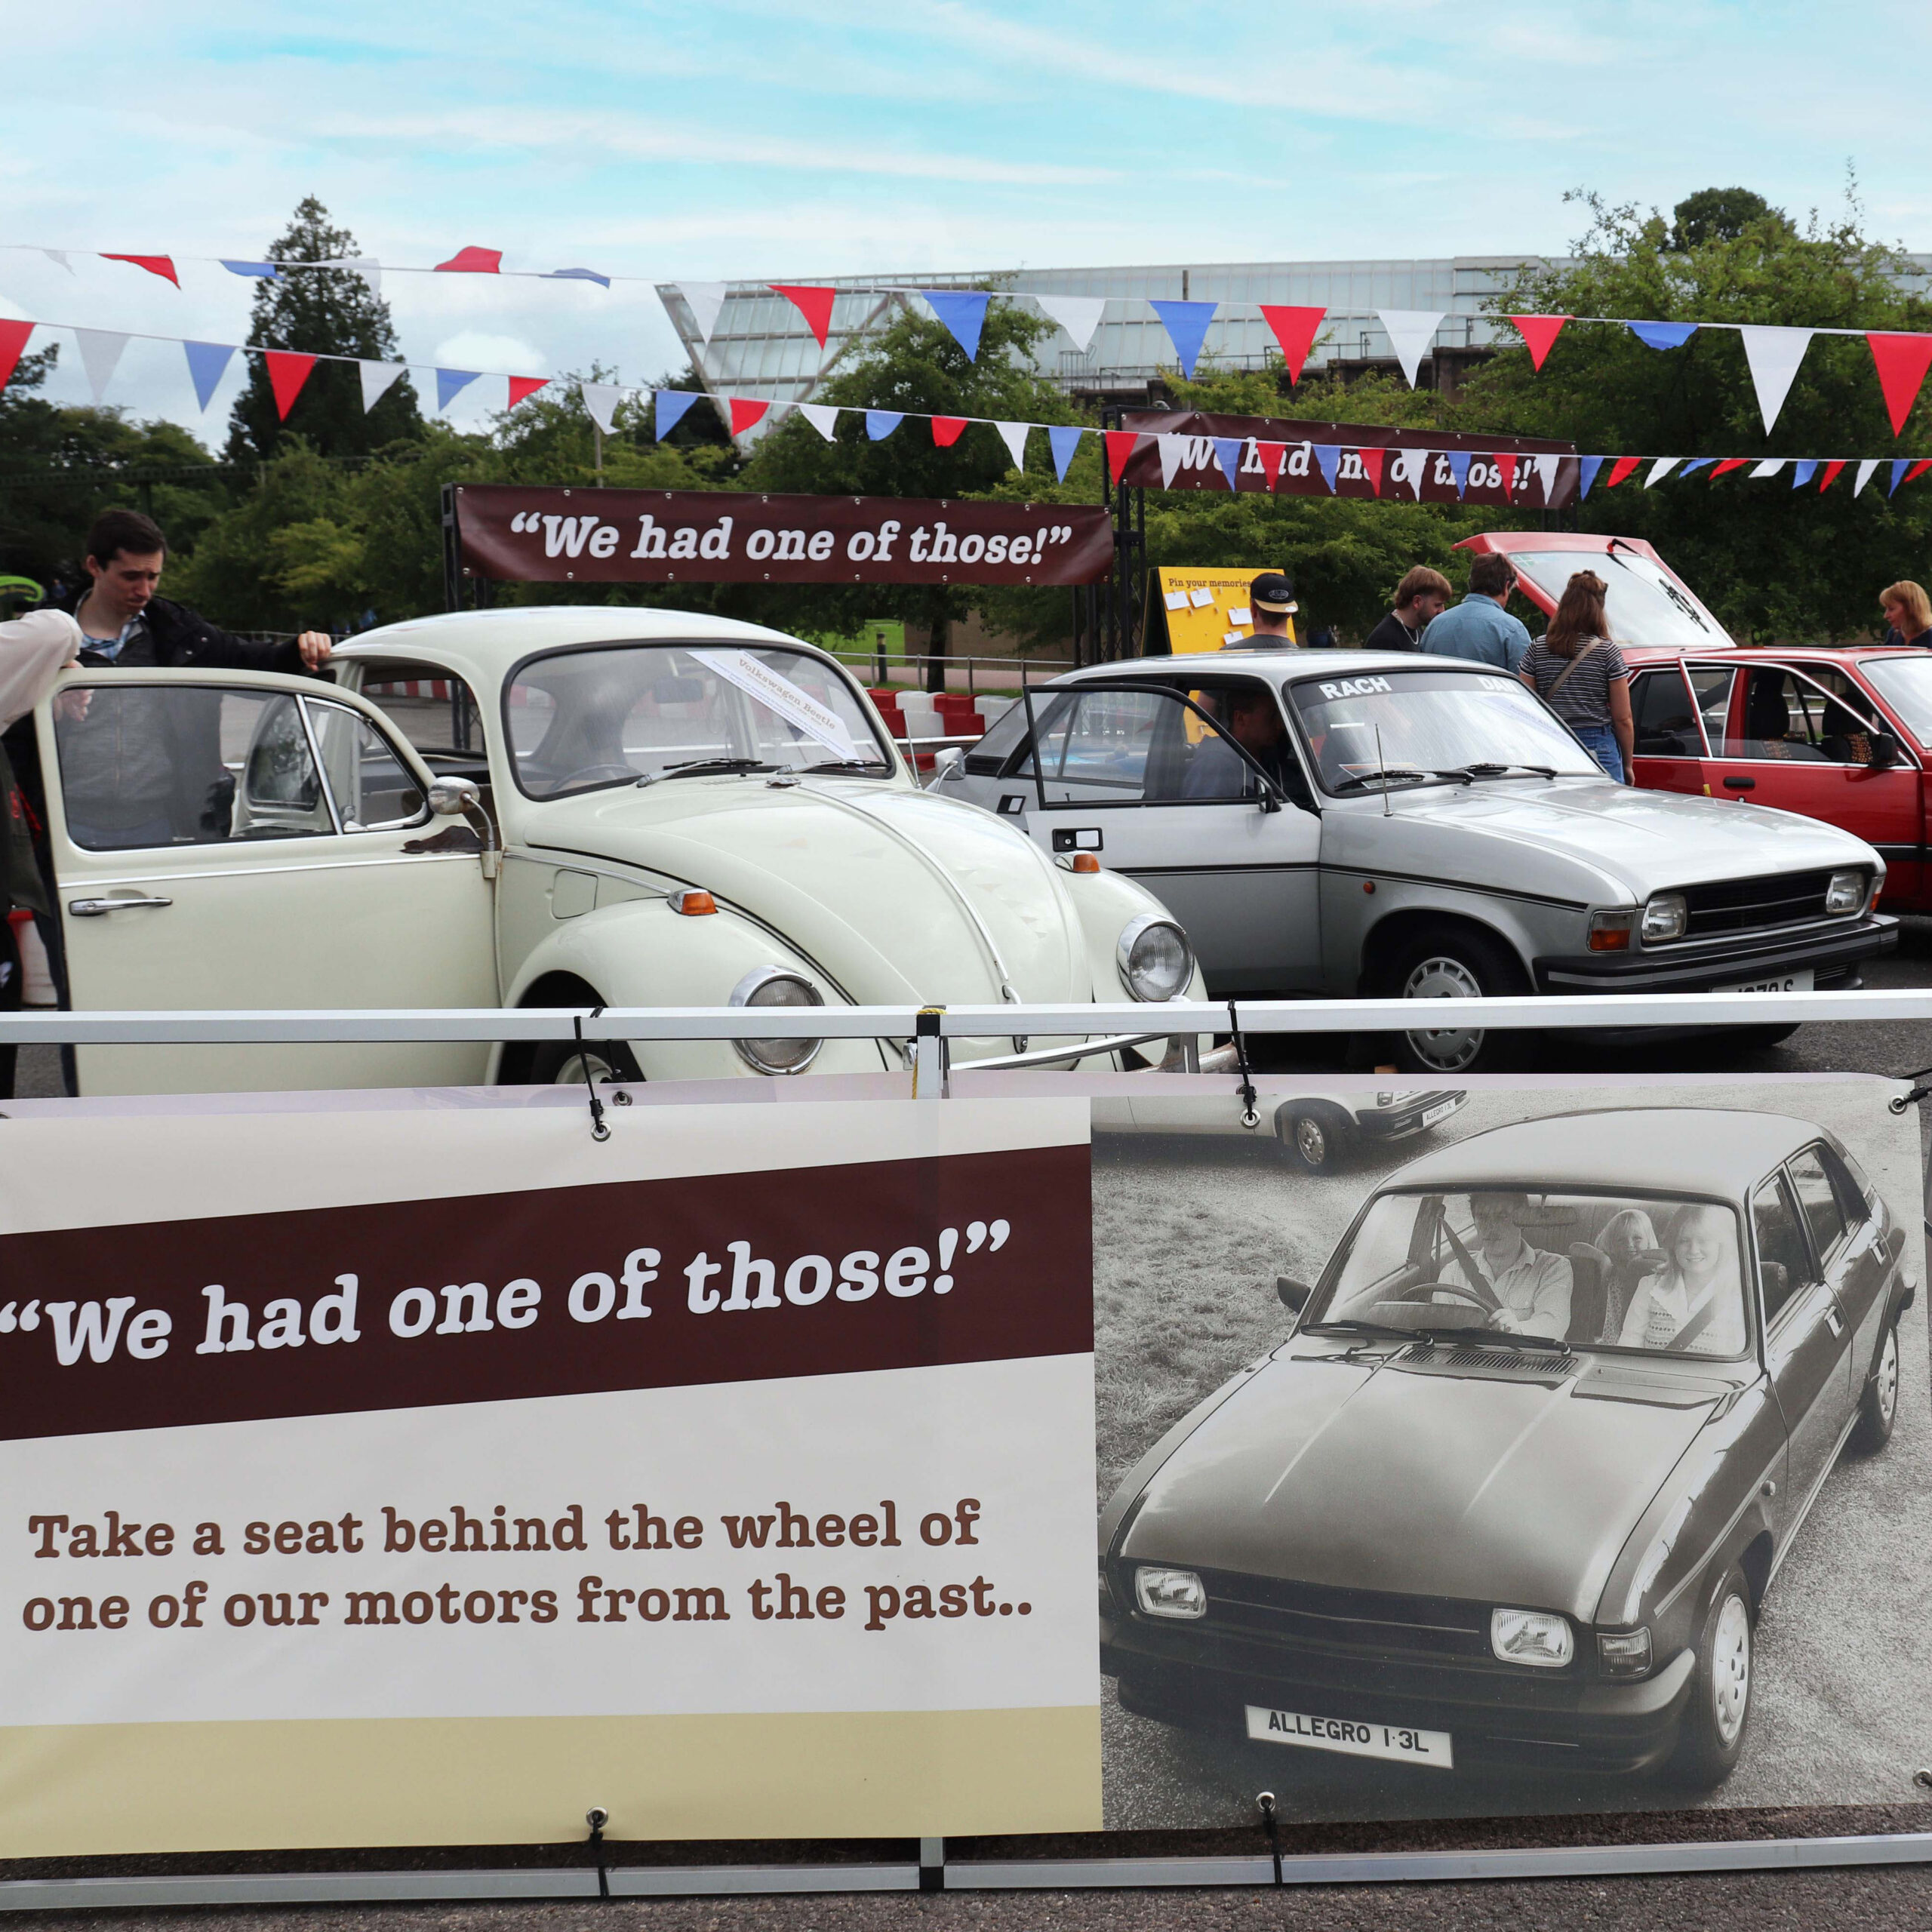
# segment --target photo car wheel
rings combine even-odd
[[[1390,992],[1404,999],[1485,997],[1523,993],[1531,990],[1527,974],[1506,945],[1478,932],[1451,929],[1429,934],[1404,949],[1395,968]],[[1463,1029],[1406,1032],[1398,1036],[1395,1057],[1404,1071],[1438,1075],[1517,1070],[1527,1059],[1530,1041],[1521,1030]]]
[[[586,1080],[586,1062],[591,1083],[598,1086],[641,1081],[644,1077],[626,1044],[619,1041],[550,1041],[539,1044],[532,1056],[528,1084],[583,1085]]]
[[[1293,1164],[1316,1175],[1332,1172],[1340,1163],[1346,1143],[1345,1133],[1335,1118],[1315,1110],[1300,1109],[1290,1112],[1281,1122],[1278,1131],[1278,1144],[1286,1158]]]
[[[1895,1421],[1900,1383],[1900,1357],[1897,1323],[1889,1325],[1881,1343],[1875,1373],[1861,1395],[1857,1420],[1850,1440],[1850,1447],[1857,1454],[1870,1455],[1882,1449],[1890,1438]]]
[[[1742,1571],[1734,1564],[1721,1581],[1705,1615],[1697,1642],[1697,1666],[1672,1770],[1678,1780],[1694,1789],[1709,1789],[1723,1782],[1734,1770],[1741,1753],[1752,1689],[1752,1620],[1749,1589]]]

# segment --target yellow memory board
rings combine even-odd
[[[1274,566],[1259,565],[1238,570],[1210,570],[1161,567],[1152,571],[1146,623],[1151,631],[1157,609],[1164,614],[1171,650],[1176,655],[1219,650],[1232,638],[1251,638],[1254,629],[1249,588],[1255,578]],[[1293,615],[1289,619],[1289,641],[1295,641]]]

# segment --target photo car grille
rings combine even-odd
[[[1369,1592],[1213,1571],[1201,1571],[1209,1600],[1206,1620],[1222,1629],[1287,1644],[1317,1644],[1371,1652],[1487,1659],[1489,1656],[1488,1608],[1456,1600]]]
[[[1713,882],[1684,888],[1687,915],[1685,939],[1711,938],[1735,932],[1808,923],[1825,917],[1825,900],[1831,872],[1817,870],[1746,879]]]
[[[1503,1346],[1422,1342],[1414,1344],[1394,1358],[1402,1366],[1527,1374],[1537,1380],[1561,1380],[1576,1372],[1581,1364],[1578,1358],[1567,1352],[1517,1349]]]

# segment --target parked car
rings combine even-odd
[[[1686,1109],[1598,1112],[1527,1121],[1481,1134],[1409,1164],[1367,1199],[1313,1286],[1281,1279],[1278,1294],[1298,1318],[1287,1340],[1214,1392],[1149,1450],[1122,1481],[1100,1519],[1103,1666],[1127,1710],[1176,1724],[1230,1730],[1262,1743],[1380,1758],[1450,1773],[1484,1761],[1632,1773],[1665,1764],[1708,1786],[1735,1766],[1749,1724],[1754,1622],[1842,1447],[1881,1449],[1897,1413],[1900,1318],[1917,1292],[1903,1229],[1844,1146],[1825,1128],[1782,1115]]]
[[[371,632],[337,655],[334,681],[223,671],[75,670],[39,710],[37,728],[72,1004],[78,1010],[1056,1002],[1168,998],[1200,988],[1186,935],[1146,889],[1118,873],[1058,865],[994,817],[921,792],[861,688],[831,656],[780,633],[708,617],[573,607],[429,617]],[[83,1047],[79,1079],[85,1092],[574,1080],[875,1070],[900,1063],[885,1044],[771,1038],[740,1042],[598,1041],[501,1048],[417,1044]],[[1075,1052],[1084,1042],[1016,1037],[960,1043],[967,1060]]]
[[[1520,681],[1464,660],[1403,654],[1284,650],[1137,660],[1079,670],[1038,688],[934,782],[937,795],[973,800],[1023,826],[1045,851],[1091,854],[1155,891],[1187,931],[1214,997],[1492,995],[1807,989],[1858,985],[1863,962],[1897,944],[1897,920],[1873,912],[1886,866],[1869,844],[1842,830],[1786,813],[1613,784],[1566,728]],[[1519,1035],[1420,1028],[1400,1036],[1406,1069],[1436,1078],[1510,1066],[1521,1048]]]
[[[1357,1150],[1392,1147],[1432,1130],[1460,1109],[1468,1097],[1463,1090],[1415,1089],[1364,1091],[1357,1088],[1297,1088],[1287,1098],[1261,1096],[1262,1117],[1272,1126],[1272,1143],[1285,1160],[1312,1174],[1331,1173]],[[1177,1093],[1171,1097],[1143,1093],[1119,1097],[1096,1097],[1092,1103],[1092,1126],[1096,1133],[1208,1135],[1243,1132],[1238,1105],[1223,1116],[1203,1107],[1201,1095]]]

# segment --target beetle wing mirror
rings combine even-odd
[[[429,804],[432,814],[439,816],[457,816],[481,804],[481,788],[475,781],[464,778],[446,778],[434,780],[429,790]]]
[[[1304,1309],[1311,1297],[1312,1291],[1309,1285],[1283,1275],[1277,1277],[1276,1293],[1283,1306],[1292,1312],[1298,1314]]]

